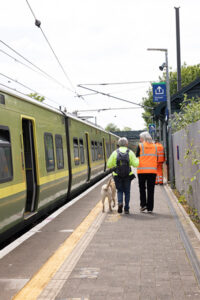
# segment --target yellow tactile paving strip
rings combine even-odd
[[[30,280],[13,298],[13,300],[36,300],[46,286],[67,258],[71,253],[79,241],[87,231],[102,209],[102,205],[101,200],[83,221],[71,235],[67,239],[39,270]]]

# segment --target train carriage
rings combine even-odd
[[[0,143],[1,159],[9,170],[9,176],[4,172],[0,178],[0,225],[1,231],[5,231],[9,227],[15,226],[15,224],[27,219],[35,214],[42,208],[57,200],[67,194],[68,184],[68,166],[64,116],[58,111],[48,109],[43,105],[33,100],[17,95],[2,93],[2,97],[5,102],[0,104]],[[5,143],[7,143],[7,150],[5,144]]]
[[[74,194],[78,189],[82,189],[84,185],[86,188],[94,180],[111,171],[106,168],[107,160],[110,154],[111,145],[110,147],[111,136],[113,136],[113,140],[117,141],[118,137],[111,134],[96,126],[80,120],[68,114],[66,124],[67,131],[69,150],[68,149],[69,154],[68,157],[72,158],[69,162],[70,169],[69,173],[71,174],[70,178],[69,191],[70,195]],[[107,151],[107,147],[108,149],[108,154]]]
[[[101,129],[96,126],[80,120],[73,116],[62,112],[30,98],[3,88],[0,92],[0,227],[1,241],[10,235],[11,231],[16,231],[34,220],[40,216],[45,212],[62,203],[67,201],[75,194],[86,188],[97,179],[106,175],[110,171],[106,169],[106,162],[109,155],[116,145],[118,137]]]

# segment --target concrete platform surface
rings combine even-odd
[[[137,178],[132,183],[131,190],[130,215],[118,214],[116,208],[110,213],[106,207],[106,213],[101,213],[100,192],[101,184],[84,197],[69,208],[14,250],[0,260],[0,299],[5,300],[10,299],[17,294],[13,299],[64,300],[132,300],[136,299],[145,300],[170,299],[168,300],[200,299],[200,279],[199,264],[200,242],[199,235],[187,216],[173,196],[169,187],[156,186],[154,210],[152,214],[139,212],[139,194]],[[43,286],[41,291],[38,287],[46,275]],[[59,260],[59,266],[54,272],[51,271]],[[66,254],[73,243],[74,245],[70,253]],[[75,239],[75,233],[80,238]]]

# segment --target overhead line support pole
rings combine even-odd
[[[174,188],[174,167],[173,152],[173,148],[172,133],[171,114],[171,107],[170,90],[169,75],[168,56],[168,52],[166,49],[165,53],[166,65],[166,74],[167,92],[167,99],[168,117],[168,140],[169,164],[169,178],[171,187]]]
[[[175,7],[176,21],[176,37],[177,53],[177,90],[178,92],[181,88],[181,58],[180,41],[180,29],[179,12],[179,7]]]
[[[169,167],[169,179],[171,187],[174,188],[174,169],[173,150],[172,132],[171,119],[171,108],[170,91],[169,74],[168,55],[168,50],[163,48],[149,48],[146,50],[153,51],[160,51],[165,52],[165,56],[166,72],[166,82],[167,96],[167,100],[168,118],[168,149]]]

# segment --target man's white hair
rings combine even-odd
[[[151,136],[148,131],[144,131],[146,132],[142,132],[140,135],[140,139],[141,137],[144,141],[149,143],[153,143],[152,137]]]
[[[119,139],[117,144],[120,146],[118,147],[123,146],[128,146],[128,141],[126,137],[123,137]]]

